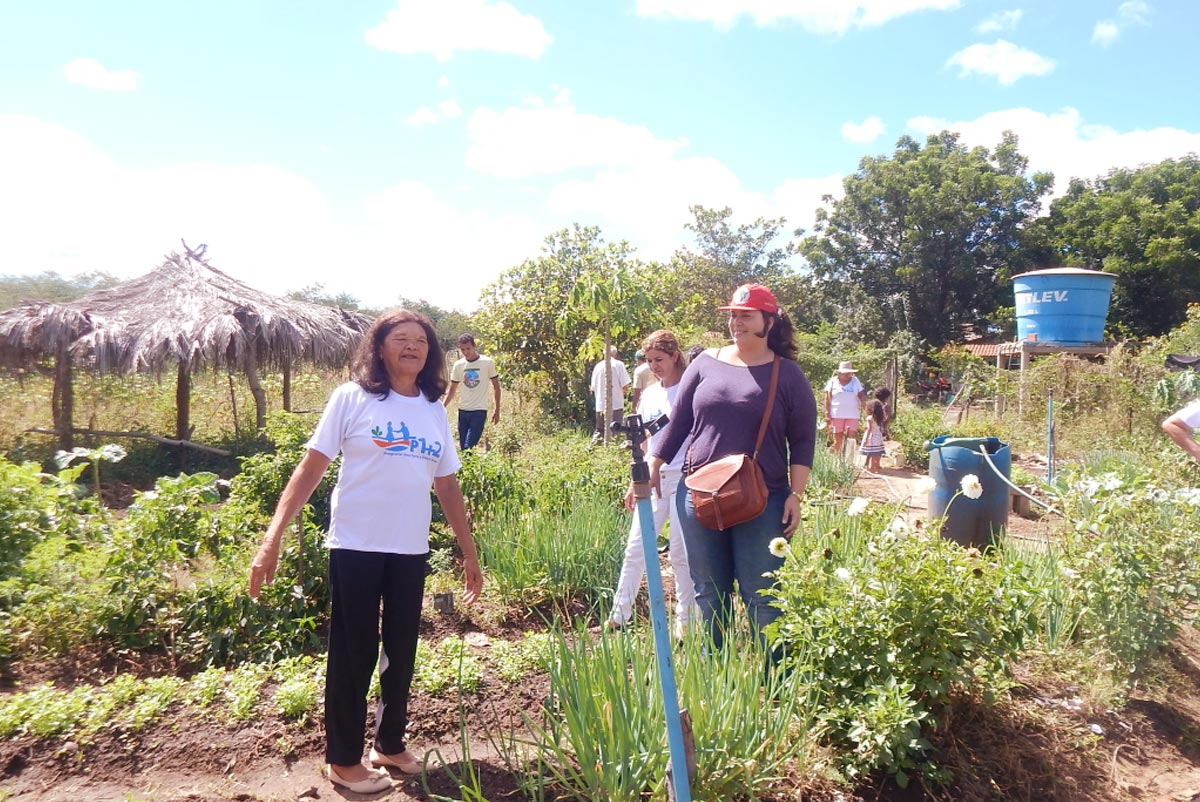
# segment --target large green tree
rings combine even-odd
[[[789,237],[784,218],[770,219],[760,217],[749,223],[735,224],[731,208],[711,209],[699,205],[689,207],[694,219],[684,227],[695,235],[695,248],[683,247],[676,252],[667,268],[657,272],[654,299],[667,320],[685,336],[705,331],[724,329],[723,316],[714,308],[720,303],[725,303],[738,285],[754,282],[764,284],[772,288],[785,306],[792,300],[795,278],[789,259],[796,253],[796,245]]]
[[[1027,176],[1027,160],[1018,152],[1016,136],[1007,131],[995,149],[965,147],[954,132],[945,131],[928,137],[924,146],[907,136],[900,139],[892,156],[865,157],[855,173],[844,179],[844,196],[839,199],[825,198],[833,210],[818,209],[814,236],[802,241],[800,248],[829,297],[851,296],[851,286],[873,299],[879,312],[882,338],[905,328],[936,345],[959,337],[963,324],[976,324],[989,315],[1010,292],[1008,281],[1012,273],[1024,269],[1019,248],[1021,232],[1040,208],[1041,199],[1053,185],[1053,177],[1045,172]]]
[[[1117,273],[1109,323],[1136,337],[1162,334],[1185,321],[1188,304],[1200,302],[1200,159],[1191,155],[1132,170],[1120,168],[1092,181],[1073,179],[1065,195],[1052,203],[1048,217],[1039,222],[1040,259],[1047,264],[1068,264]]]
[[[633,292],[627,284],[646,281],[645,268],[632,259],[632,250],[626,242],[606,243],[598,228],[576,225],[546,237],[542,255],[504,272],[499,279],[482,290],[479,311],[475,317],[479,330],[495,350],[503,374],[521,381],[526,391],[537,394],[543,410],[557,418],[582,422],[586,419],[591,364],[583,357],[596,342],[598,320],[590,314],[564,314],[575,292],[579,311],[587,306],[584,287],[597,284],[610,268],[621,266],[630,273],[622,278],[622,293]],[[648,333],[655,322],[649,315],[640,322],[632,321],[613,332],[618,348],[628,348],[638,340],[629,331]],[[593,277],[580,283],[582,277]]]

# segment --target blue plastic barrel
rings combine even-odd
[[[965,546],[984,547],[992,543],[1007,523],[1010,501],[1010,488],[989,466],[980,452],[984,448],[996,469],[1006,478],[1010,476],[1011,456],[1009,446],[995,437],[977,438],[953,438],[948,435],[940,435],[924,445],[930,453],[929,473],[937,485],[929,494],[928,508],[930,519],[944,518],[941,535]],[[963,477],[970,474],[977,475],[983,490],[979,499],[972,499],[960,492]]]
[[[1077,268],[1054,268],[1019,274],[1013,278],[1018,339],[1065,346],[1094,344],[1102,341],[1115,274]]]

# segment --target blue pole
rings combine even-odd
[[[629,434],[632,454],[631,471],[646,570],[650,609],[661,690],[664,706],[670,757],[670,779],[674,802],[691,802],[690,788],[672,653],[660,567],[650,494],[649,473],[641,448],[643,433],[640,416],[626,416],[626,429]]]
[[[1055,459],[1054,450],[1053,396],[1053,390],[1048,391],[1047,422],[1047,473],[1046,478],[1047,484],[1053,482],[1054,476],[1054,463]]]

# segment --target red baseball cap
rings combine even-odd
[[[768,288],[760,284],[746,284],[738,287],[733,294],[729,305],[717,307],[721,310],[731,310],[758,311],[773,314],[777,313],[779,308],[776,298]]]

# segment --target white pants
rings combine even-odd
[[[662,498],[651,493],[655,532],[660,532],[663,524],[669,519],[669,561],[674,572],[676,595],[676,622],[677,632],[690,621],[698,619],[699,614],[681,527],[674,509],[676,492],[680,479],[680,471],[663,470],[661,474]],[[614,606],[611,618],[620,625],[631,620],[634,601],[641,587],[646,568],[641,533],[640,518],[636,506],[628,537],[622,570],[614,597]]]

